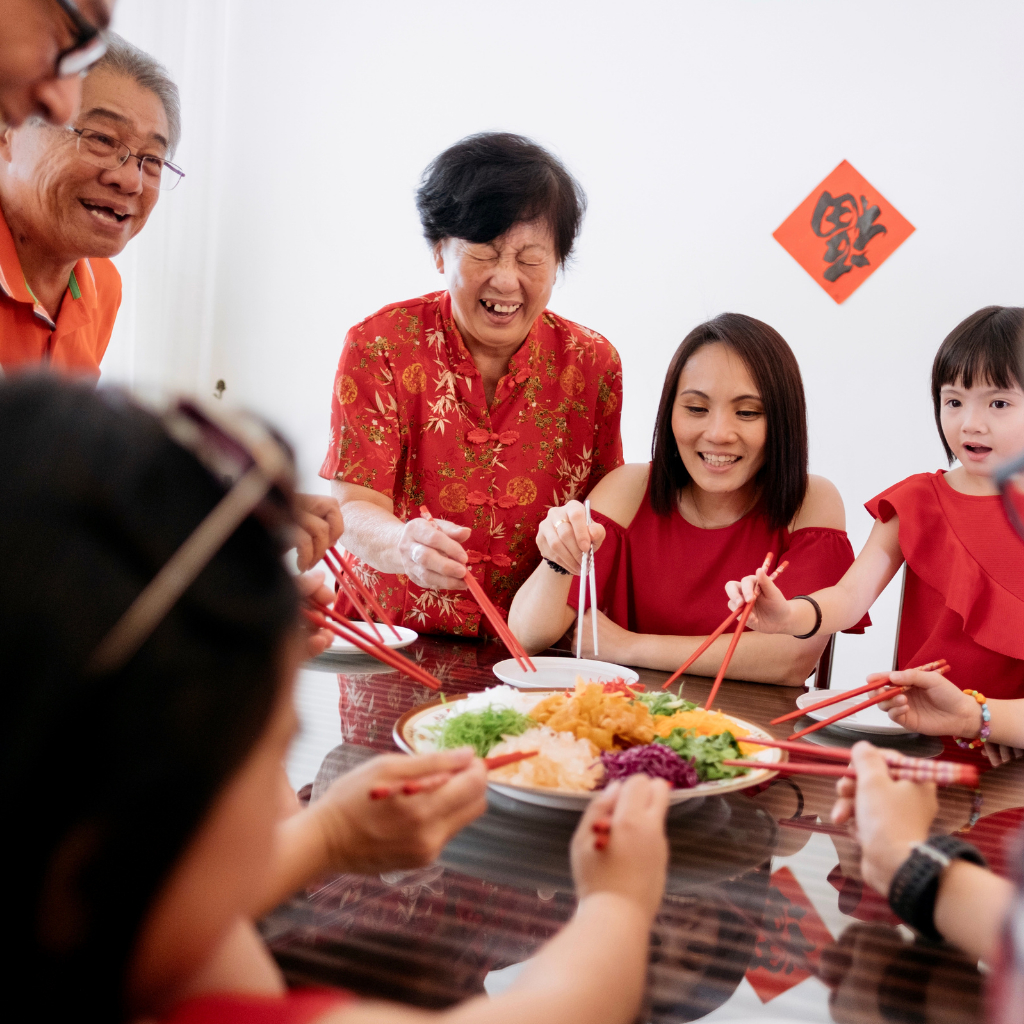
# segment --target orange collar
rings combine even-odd
[[[37,301],[25,279],[10,229],[4,217],[0,214],[0,293],[13,300],[31,305],[34,315],[54,330],[56,326],[46,309]],[[85,300],[90,307],[95,305],[95,284],[91,266],[86,258],[76,263],[69,278],[68,286],[73,300]]]

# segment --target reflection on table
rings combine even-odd
[[[860,881],[857,843],[827,821],[835,790],[829,779],[804,776],[775,780],[741,793],[681,803],[668,818],[671,858],[665,897],[651,937],[650,968],[644,1020],[668,1022],[767,1015],[814,1021],[976,1021],[980,1016],[981,976],[976,966],[955,949],[920,941],[891,914],[887,902]],[[291,982],[337,983],[361,993],[427,1007],[444,1007],[499,983],[497,972],[527,960],[572,915],[575,903],[568,860],[568,841],[578,817],[572,812],[536,807],[492,793],[487,813],[450,841],[435,866],[375,876],[340,875],[288,901],[265,919],[262,931]],[[378,752],[395,750],[390,730],[404,712],[435,695],[366,659],[337,660],[341,742],[325,757],[313,786],[313,800],[338,776]],[[1006,873],[1005,842],[1024,821],[1024,765],[1016,762],[984,775],[982,817],[968,833],[999,873]],[[489,667],[506,656],[499,644],[423,638],[407,651],[444,682],[446,694],[472,692],[497,683]],[[715,707],[765,726],[781,738],[807,719],[768,728],[767,721],[792,708],[795,692],[789,688],[726,682]],[[937,832],[966,828],[976,807],[969,791],[941,790]],[[684,694],[695,701],[707,696],[711,680],[687,677]],[[640,681],[650,690],[660,685],[666,674],[643,670]],[[843,743],[834,733],[825,742]]]

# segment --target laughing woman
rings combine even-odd
[[[804,393],[796,357],[776,330],[752,318],[730,312],[699,326],[686,337],[671,360],[658,411],[651,464],[628,464],[608,474],[591,493],[594,525],[588,529],[578,501],[551,510],[538,530],[537,544],[544,559],[515,598],[508,621],[528,651],[540,651],[558,639],[574,622],[576,585],[582,553],[593,542],[596,558],[600,655],[606,660],[664,670],[674,669],[689,657],[728,612],[721,590],[733,565],[759,566],[768,551],[791,562],[778,585],[788,595],[803,594],[823,581],[836,582],[853,562],[842,500],[830,481],[807,474],[808,449]],[[805,641],[789,636],[763,636],[749,631],[742,636],[730,665],[731,678],[802,686],[814,667],[829,637]],[[694,674],[715,675],[731,636],[720,637],[691,667]],[[589,650],[591,635],[588,610],[583,640]],[[868,617],[848,631],[863,632]]]

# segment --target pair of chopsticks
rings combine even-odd
[[[537,672],[536,667],[525,650],[511,631],[503,618],[474,576],[471,568],[467,565],[467,572],[463,579],[472,597],[491,624],[497,634],[524,672],[528,671]],[[427,507],[424,505],[420,507],[421,516],[434,525],[434,518]]]
[[[704,708],[709,709],[712,701],[718,690],[741,634],[758,595],[759,591],[755,590],[754,598],[745,605],[730,613],[727,617],[702,643],[680,667],[663,684],[662,689],[666,689],[696,661],[727,628],[740,615],[740,620],[729,647],[724,661]],[[784,561],[775,571],[770,578],[774,581],[788,566],[788,561]],[[774,556],[772,552],[768,552],[762,566],[766,572]]]
[[[350,554],[340,555],[336,548],[332,547],[325,552],[323,559],[338,583],[338,600],[344,594],[377,637],[383,641],[382,635],[372,617],[371,612],[375,612],[381,621],[385,623],[398,641],[402,639],[390,617],[356,573]]]
[[[319,629],[327,629],[378,660],[407,675],[433,690],[440,690],[442,684],[438,679],[421,667],[389,647],[381,640],[360,630],[350,619],[335,610],[312,599],[307,599],[308,606],[302,609],[304,616]]]
[[[834,704],[843,702],[852,698],[884,687],[881,691],[874,696],[828,718],[792,734],[791,739],[796,739],[809,734],[904,692],[904,688],[899,686],[886,687],[877,682],[850,690],[840,691],[823,700],[778,717],[769,723],[773,725],[806,715],[810,712]],[[951,669],[945,658],[915,668],[919,671],[936,671],[944,675]]]
[[[593,544],[591,548],[583,552],[580,575],[580,589],[578,605],[578,617],[576,651],[576,658],[580,660],[582,653],[582,631],[585,612],[587,589],[587,581],[589,580],[590,599],[592,615],[593,645],[593,654],[596,659],[599,653],[598,644],[598,633],[596,587]],[[590,502],[588,498],[585,502],[586,521],[588,528],[592,525]]]
[[[806,764],[792,761],[776,764],[744,759],[723,760],[723,765],[770,770],[786,774],[809,774],[834,777],[856,777],[856,771],[850,766],[851,752],[846,749],[824,747],[783,740],[770,740],[749,737],[739,739],[743,743],[779,749],[841,763],[837,764]],[[932,782],[942,786],[955,785],[976,788],[979,782],[979,772],[974,764],[909,757],[893,750],[882,750],[892,778],[921,782]]]
[[[424,792],[430,792],[445,784],[453,775],[449,771],[422,779],[414,779],[392,785],[380,785],[372,788],[369,792],[369,800],[382,800],[399,794],[406,795],[413,795]],[[483,759],[488,771],[521,761],[538,755],[538,750],[507,753]]]

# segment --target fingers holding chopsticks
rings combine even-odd
[[[468,556],[462,545],[470,538],[471,530],[440,519],[426,520],[418,517],[409,520],[402,529],[398,547],[405,574],[418,585],[433,589],[465,589],[464,577],[467,571]]]
[[[725,585],[730,611],[735,611],[756,598],[752,610],[747,619],[746,625],[757,631],[765,633],[781,633],[789,631],[788,627],[791,614],[790,603],[774,581],[775,574],[770,574],[762,567],[753,574],[745,577],[739,581],[730,581]]]
[[[539,551],[543,557],[555,562],[574,575],[580,574],[584,552],[599,549],[606,536],[605,528],[599,523],[587,524],[586,510],[582,502],[573,500],[563,506],[551,508],[539,527],[536,540]]]
[[[905,688],[904,692],[880,704],[892,720],[911,731],[932,735],[948,735],[971,739],[978,736],[983,723],[981,710],[974,698],[964,693],[955,683],[944,677],[945,669],[927,670],[930,666],[922,668],[891,672],[879,677],[873,676],[867,677],[869,682],[876,678],[889,679],[893,683]]]

